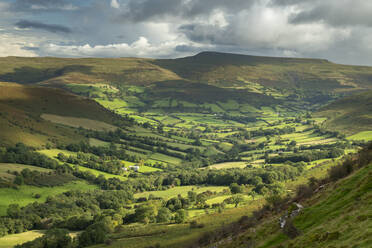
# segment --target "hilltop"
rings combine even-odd
[[[286,58],[265,57],[233,54],[213,52],[203,52],[193,56],[176,59],[115,58],[111,59],[88,58],[76,59],[46,57],[42,58],[32,58],[10,57],[0,59],[0,80],[25,84],[35,84],[63,87],[67,84],[98,83],[106,82],[117,87],[132,86],[139,86],[146,93],[152,92],[157,94],[157,86],[163,84],[170,90],[186,90],[195,83],[204,84],[212,90],[216,87],[220,89],[228,89],[232,92],[232,96],[239,91],[274,97],[285,102],[296,100],[300,100],[306,103],[315,104],[319,102],[326,102],[336,95],[359,90],[372,89],[372,73],[369,67],[340,65],[332,63],[326,60],[316,59]],[[188,101],[193,102],[211,102],[210,98],[206,98],[201,94]],[[173,96],[178,100],[182,100],[182,97]],[[255,94],[250,97],[256,99]],[[257,99],[262,104],[263,100]]]

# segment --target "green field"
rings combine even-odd
[[[97,189],[98,187],[94,185],[88,184],[87,182],[78,180],[79,181],[74,181],[66,184],[62,186],[48,187],[21,186],[17,189],[9,188],[0,188],[0,215],[4,215],[6,212],[7,206],[11,204],[19,204],[20,206],[24,206],[28,204],[36,201],[41,202],[45,201],[48,196],[54,196],[67,191],[74,190],[82,190],[84,191]],[[38,199],[34,198],[35,194],[39,194],[42,196]]]
[[[48,172],[52,171],[52,170],[34,166],[20,164],[16,164],[0,163],[0,178],[5,178],[10,180],[14,178],[14,175],[13,175],[7,172],[12,172],[16,171],[19,172],[23,170],[23,169],[27,169],[43,172]]]
[[[127,177],[112,174],[94,169],[93,169],[78,165],[75,165],[69,164],[70,166],[79,168],[79,170],[84,171],[88,171],[92,173],[93,175],[97,176],[102,175],[106,178],[118,178],[122,180],[127,180]],[[77,154],[76,152],[66,151],[68,150],[52,149],[47,149],[43,150],[39,150],[38,152],[47,156],[58,161],[56,158],[59,153],[62,153],[66,155],[67,156],[76,156]],[[125,161],[122,163],[127,166],[132,165],[133,165],[133,163]]]
[[[360,140],[367,141],[367,142],[372,140],[372,131],[362,131],[364,132],[360,132],[354,135],[347,137],[347,139],[352,140]]]
[[[117,129],[118,128],[114,126],[103,122],[84,118],[80,118],[67,116],[63,116],[48,114],[42,114],[41,117],[46,120],[55,123],[73,127],[77,128],[81,127],[87,129],[101,131],[113,131]]]
[[[225,162],[227,163],[223,163],[211,165],[206,168],[215,169],[221,169],[238,168],[245,168],[247,164],[246,162]]]
[[[184,197],[187,196],[187,192],[191,191],[195,191],[196,193],[200,193],[208,191],[216,192],[218,193],[228,188],[229,187],[217,186],[177,186],[179,187],[174,187],[167,190],[161,191],[150,191],[146,192],[138,193],[134,195],[136,198],[143,197],[147,197],[150,195],[152,195],[156,197],[160,197],[166,199],[168,199],[180,195]]]
[[[22,233],[9,235],[2,237],[0,237],[0,248],[11,248],[15,246],[26,242],[31,241],[35,239],[44,235],[44,231],[32,230],[34,231],[30,231]]]

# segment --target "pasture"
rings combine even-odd
[[[6,214],[7,207],[11,204],[19,204],[20,206],[24,206],[31,203],[36,202],[34,201],[40,202],[44,202],[48,196],[54,196],[59,194],[65,192],[72,190],[82,190],[84,191],[97,189],[98,187],[95,185],[88,184],[87,182],[81,180],[77,180],[66,184],[62,186],[48,187],[38,187],[26,185],[20,186],[16,189],[12,188],[0,188],[0,215]],[[41,198],[35,198],[36,193],[41,195]]]
[[[364,131],[360,132],[351,136],[347,137],[348,140],[360,140],[368,142],[368,141],[372,141],[372,131]]]
[[[29,169],[33,171],[35,170],[37,171],[44,172],[48,172],[52,171],[52,170],[34,166],[19,164],[0,163],[0,177],[3,178],[10,180],[14,179],[15,176],[8,172],[12,172],[16,171],[19,172],[23,170],[24,169]]]
[[[118,128],[114,126],[101,121],[98,121],[90,119],[74,117],[63,116],[51,114],[42,114],[41,117],[45,120],[55,123],[77,128],[81,127],[86,129],[98,131],[114,131]]]
[[[247,162],[224,162],[226,163],[222,163],[211,165],[205,168],[214,169],[221,169],[238,168],[245,168],[247,166]]]
[[[17,234],[8,235],[3,237],[0,237],[0,248],[11,248],[17,245],[22,244],[26,242],[31,241],[35,239],[44,235],[44,231],[34,230],[33,231],[29,231]]]
[[[220,193],[227,189],[228,189],[228,187],[220,186],[178,186],[162,191],[150,191],[138,193],[134,195],[136,197],[134,198],[147,197],[150,195],[152,195],[156,197],[160,197],[165,199],[169,199],[176,196],[180,195],[184,197],[188,196],[187,195],[187,192],[192,191],[197,192],[195,193],[200,193],[204,192],[209,191]]]

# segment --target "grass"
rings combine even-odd
[[[372,164],[341,180],[333,185],[329,185],[324,191],[307,201],[302,214],[297,217],[294,222],[295,226],[301,231],[302,235],[291,241],[281,233],[272,221],[260,227],[257,233],[260,233],[256,240],[260,239],[258,247],[276,247],[280,244],[286,246],[290,245],[293,247],[340,247],[340,243],[344,247],[352,247],[369,248],[372,241],[371,231],[372,229],[372,223],[370,220],[372,212],[372,200],[371,196],[372,182],[370,179],[372,168]]]
[[[7,206],[11,204],[19,204],[20,206],[24,206],[31,203],[36,201],[39,202],[44,202],[48,196],[54,196],[67,191],[74,190],[83,190],[85,191],[99,188],[97,186],[89,184],[85,181],[77,180],[79,181],[74,181],[66,184],[62,186],[50,187],[21,186],[17,189],[9,188],[0,188],[0,215],[4,215],[6,212]],[[41,196],[38,200],[33,196],[36,194],[40,194]]]
[[[181,159],[169,156],[164,154],[159,153],[155,153],[150,156],[150,159],[155,160],[157,160],[161,162],[164,162],[172,164],[179,164],[183,161]]]
[[[91,146],[104,147],[108,147],[111,145],[109,144],[111,143],[107,142],[97,139],[93,138],[89,138],[89,143]]]
[[[52,170],[39,167],[27,165],[19,164],[0,163],[0,177],[3,178],[10,180],[14,179],[14,175],[7,172],[9,171],[12,172],[16,171],[19,172],[23,170],[24,169],[29,169],[33,171],[48,172],[49,172]]]
[[[72,117],[55,115],[49,114],[42,114],[41,117],[46,120],[51,121],[51,122],[60,124],[77,128],[81,127],[87,129],[98,131],[114,131],[118,128],[114,126],[100,121],[99,121],[83,118]]]
[[[127,180],[127,177],[116,175],[101,171],[93,169],[78,165],[76,165],[68,164],[73,167],[75,167],[76,166],[79,170],[84,171],[88,171],[94,175],[97,176],[102,175],[106,178],[119,178],[119,179],[124,181]],[[46,149],[44,150],[39,150],[38,152],[47,156],[60,162],[57,158],[56,158],[59,153],[62,153],[66,155],[67,156],[76,156],[77,154],[76,152],[66,151],[68,150],[52,149]],[[124,164],[128,166],[131,165],[133,165],[133,163],[125,161],[123,161]]]
[[[260,203],[259,203],[239,208],[226,209],[221,213],[217,213],[213,211],[206,214],[204,210],[198,210],[194,211],[192,219],[194,219],[199,223],[203,223],[206,227],[199,229],[200,228],[191,229],[188,224],[150,224],[148,225],[136,224],[125,226],[122,232],[113,235],[114,240],[110,247],[142,248],[146,247],[150,244],[156,245],[158,242],[162,247],[177,248],[186,246],[199,237],[204,233],[236,220],[257,208]],[[102,245],[96,245],[95,247],[105,247]]]
[[[79,134],[71,127],[56,123],[40,118],[41,114],[48,114],[52,121],[56,115],[59,122],[66,122],[65,117],[78,119],[69,119],[74,126],[84,126],[83,120],[87,119],[96,121],[96,123],[89,122],[94,126],[97,125],[101,128],[116,122],[118,118],[95,102],[66,92],[60,89],[56,89],[51,87],[29,86],[10,83],[0,83],[0,111],[1,115],[0,122],[0,143],[3,145],[13,145],[19,142],[38,148],[45,147],[46,144],[67,144],[74,143],[86,140],[86,138]],[[98,125],[97,123],[108,123],[105,125]]]
[[[372,131],[362,131],[364,132],[360,132],[351,136],[347,137],[347,139],[352,140],[360,140],[367,141],[367,142],[372,140]]]
[[[224,162],[226,163],[222,163],[211,165],[205,168],[216,169],[221,169],[238,168],[245,168],[247,164],[247,162]]]
[[[10,248],[15,246],[16,245],[22,244],[26,242],[31,241],[35,239],[44,235],[44,231],[34,230],[32,231],[24,232],[22,233],[9,235],[2,237],[0,237],[0,248]]]
[[[179,187],[174,187],[167,190],[161,191],[151,191],[134,194],[135,198],[143,197],[147,197],[151,194],[156,197],[160,197],[166,199],[170,199],[170,198],[178,196],[179,194],[185,197],[189,191],[193,191],[197,193],[201,193],[203,192],[210,191],[219,193],[228,188],[229,187],[219,186],[177,186]]]
[[[138,171],[142,173],[152,172],[161,171],[162,171],[161,169],[147,166],[143,165],[140,166]]]
[[[340,131],[348,135],[357,135],[353,138],[362,138],[358,134],[364,131],[372,131],[372,112],[371,108],[372,100],[372,91],[361,93],[346,97],[334,102],[327,106],[322,108],[317,114],[316,112],[316,117],[322,117],[328,119],[321,125],[326,129],[334,131]],[[370,134],[367,134],[367,138],[371,138]]]

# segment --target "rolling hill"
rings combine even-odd
[[[0,137],[2,145],[13,145],[19,142],[23,142],[27,145],[39,147],[47,143],[54,144],[59,142],[66,143],[72,143],[80,141],[85,138],[78,134],[70,127],[72,123],[60,123],[65,118],[70,118],[75,117],[75,125],[84,127],[86,120],[91,120],[98,126],[105,124],[120,123],[120,118],[107,110],[92,100],[74,95],[59,89],[36,86],[30,86],[4,82],[0,84],[0,124],[1,130]],[[52,119],[59,117],[59,122]]]
[[[132,58],[100,59],[94,58],[78,59],[56,58],[31,58],[9,57],[0,59],[0,80],[25,84],[35,84],[66,88],[70,84],[90,84],[105,83],[115,86],[123,96],[127,96],[129,86],[137,86],[136,91],[130,96],[135,96],[146,106],[152,106],[156,100],[171,92],[170,98],[180,102],[185,100],[189,103],[209,103],[217,101],[226,101],[237,98],[239,102],[246,103],[256,106],[270,106],[279,104],[289,108],[307,108],[318,107],[332,99],[351,92],[372,89],[372,72],[369,67],[340,65],[332,63],[326,60],[311,59],[263,57],[212,52],[203,52],[194,56],[176,59],[154,59]],[[162,108],[168,110],[173,106],[166,106]],[[200,89],[195,93],[195,88]],[[236,97],[243,95],[248,97]]]
[[[316,115],[322,117],[326,117],[328,120],[322,125],[327,129],[340,131],[349,135],[358,133],[364,131],[372,131],[372,91],[356,94],[351,96],[343,98],[332,103],[324,107],[317,112]]]

